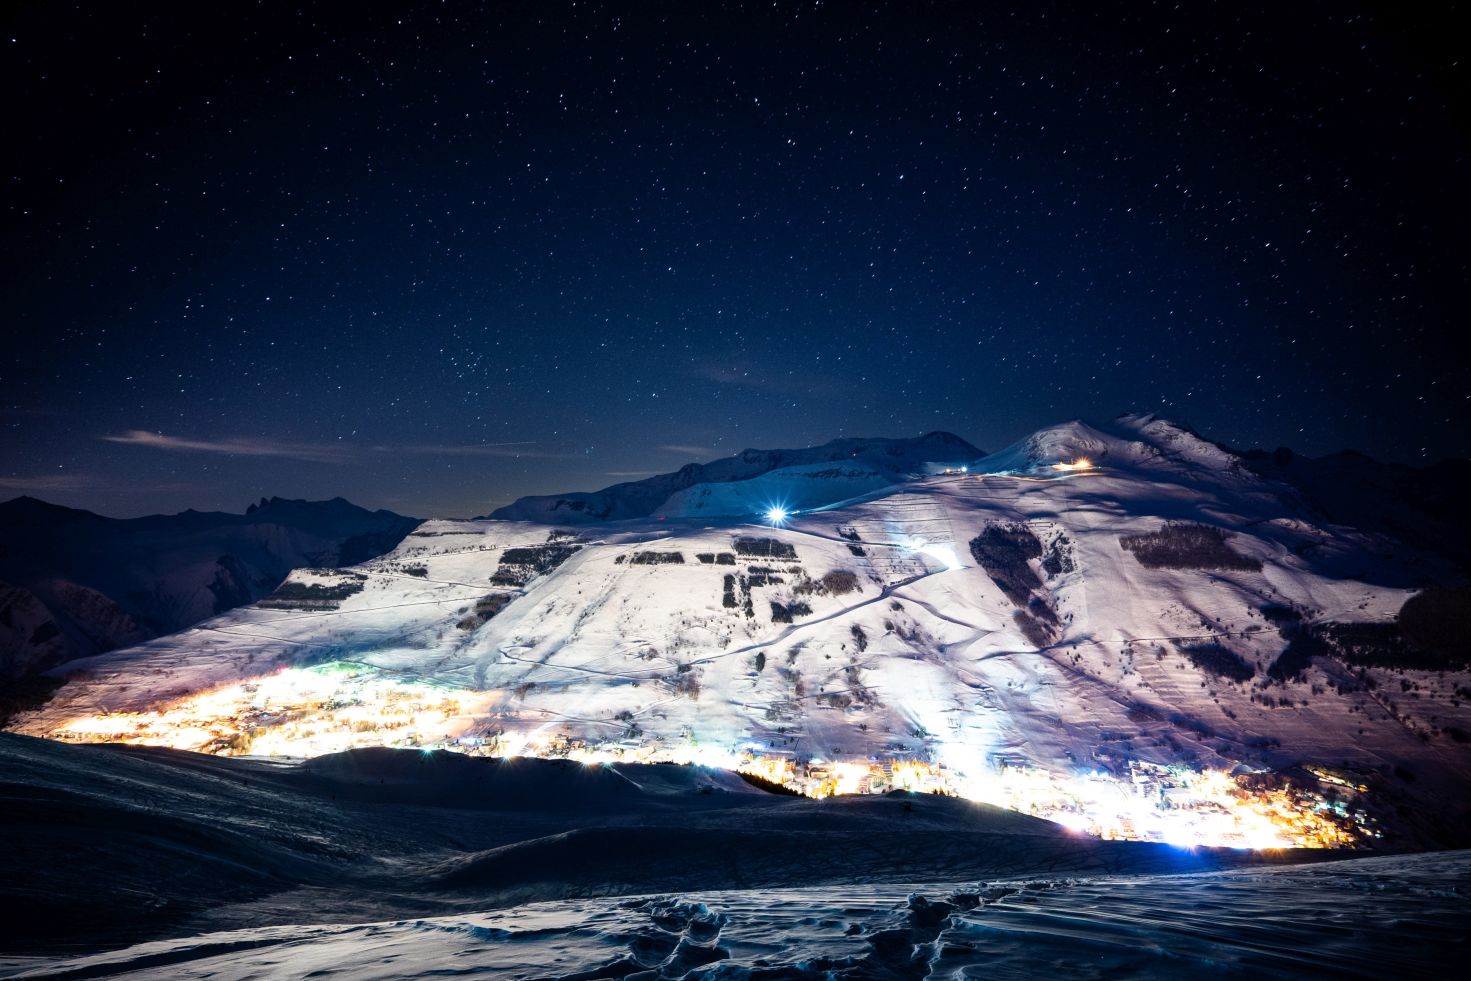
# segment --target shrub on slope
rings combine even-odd
[[[1235,653],[1218,643],[1202,643],[1182,647],[1181,651],[1197,669],[1213,676],[1238,682],[1250,681],[1255,673],[1253,667]]]
[[[1120,537],[1120,545],[1146,567],[1160,569],[1227,570],[1260,571],[1263,565],[1260,561],[1240,554],[1230,547],[1229,534],[1222,529],[1194,524],[1169,522],[1156,532]]]
[[[995,524],[988,526],[970,542],[970,550],[973,556],[1003,593],[1017,606],[1026,608],[1034,590],[1042,585],[1040,578],[1029,564],[1029,560],[1042,558],[1042,546],[1040,540],[1025,526],[1020,524],[1006,525]]]

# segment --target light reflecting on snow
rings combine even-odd
[[[1465,893],[1471,878],[1471,852],[1457,852],[1182,875],[1043,878],[902,885],[865,884],[542,902],[481,914],[358,925],[269,927],[144,944],[124,951],[32,965],[17,977],[90,976],[230,979],[324,976],[353,980],[430,975],[561,979],[622,976],[647,969],[664,978],[959,978],[1276,976],[1454,976],[1471,924]]]

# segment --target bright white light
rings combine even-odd
[[[783,524],[789,515],[788,511],[784,508],[780,506],[773,506],[767,510],[765,517],[769,524],[776,525]]]
[[[962,466],[960,469],[961,473],[968,473],[968,466]]]

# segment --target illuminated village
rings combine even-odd
[[[394,680],[364,666],[339,662],[307,668],[296,668],[181,699],[164,709],[137,713],[104,713],[71,721],[51,734],[62,741],[153,745],[230,756],[249,755],[302,758],[376,745],[444,749],[491,757],[568,758],[590,765],[670,762],[730,769],[817,798],[846,794],[879,794],[895,791],[943,794],[998,806],[1054,821],[1072,830],[1105,839],[1156,841],[1184,846],[1349,848],[1365,846],[1378,836],[1361,803],[1367,788],[1324,770],[1318,774],[1328,789],[1314,790],[1260,774],[1235,774],[1132,760],[1114,770],[1061,774],[1019,762],[975,762],[965,769],[946,764],[948,746],[941,744],[922,755],[854,760],[811,759],[701,741],[687,734],[672,745],[637,735],[591,743],[558,732],[550,722],[528,731],[486,725],[506,693],[469,691],[418,681]]]

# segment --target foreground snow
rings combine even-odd
[[[734,891],[537,903],[484,914],[342,926],[288,926],[224,932],[147,944],[95,957],[10,963],[19,978],[95,977],[236,979],[324,977],[350,979],[467,976],[490,978],[709,978],[713,979],[1138,977],[1191,978],[1207,975],[1374,977],[1445,976],[1466,956],[1471,935],[1471,851],[1172,876],[1127,876]]]

